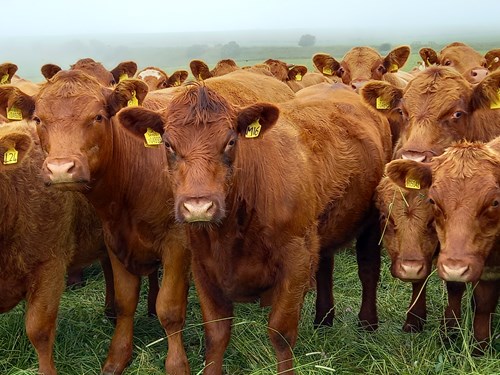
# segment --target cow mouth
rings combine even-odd
[[[83,191],[88,190],[90,189],[88,180],[69,181],[69,180],[64,181],[60,180],[62,181],[46,181],[45,184],[46,187],[51,187],[62,190],[70,190]]]

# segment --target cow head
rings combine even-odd
[[[6,172],[17,168],[22,165],[23,162],[30,153],[33,147],[34,142],[27,127],[25,120],[20,123],[16,123],[15,125],[2,125],[0,132],[0,172]]]
[[[475,140],[486,140],[496,133],[500,133],[500,127],[495,128],[500,111],[496,109],[491,109],[492,105],[499,101],[498,92],[500,81],[500,72],[494,73],[488,76],[480,83],[474,87],[453,69],[444,67],[431,67],[422,72],[411,81],[403,91],[386,83],[376,82],[369,82],[361,93],[366,102],[391,116],[393,123],[400,123],[400,135],[395,154],[395,158],[413,159],[419,161],[429,161],[434,157],[441,154],[444,150],[454,142],[464,139]],[[399,113],[400,119],[396,120]]]
[[[186,88],[186,91],[172,100],[169,106],[162,115],[140,108],[125,109],[118,114],[119,122],[133,133],[142,138],[149,128],[162,135],[166,151],[175,200],[175,215],[178,222],[220,222],[226,216],[226,200],[232,181],[235,163],[238,157],[238,144],[242,142],[259,142],[259,138],[278,120],[278,108],[270,104],[257,104],[241,109],[235,108],[214,91],[202,85],[193,85]]]
[[[0,116],[4,118],[6,122],[26,119],[30,118],[34,110],[34,105],[33,98],[29,95],[26,94],[16,87],[9,85],[0,86]]]
[[[9,84],[10,84],[12,79],[14,75],[17,71],[18,70],[18,66],[12,63],[2,63],[4,64],[0,64],[0,85]]]
[[[438,246],[438,241],[434,223],[432,207],[428,200],[426,189],[418,189],[418,185],[407,184],[403,187],[398,186],[388,178],[384,177],[376,188],[375,203],[380,213],[380,224],[384,245],[391,259],[391,272],[393,276],[402,280],[412,282],[423,280],[430,274],[433,257]]]
[[[121,108],[131,104],[141,104],[147,92],[147,86],[144,82],[137,80],[125,80],[116,85],[114,89],[105,87],[92,77],[79,70],[72,70],[59,72],[41,87],[40,91],[34,98],[32,103],[34,107],[33,116],[42,147],[46,154],[46,158],[43,165],[42,174],[45,183],[60,188],[82,189],[92,183],[100,174],[105,167],[112,151],[112,135],[113,117]]]
[[[437,234],[440,242],[440,252],[437,264],[438,273],[445,281],[466,282],[474,282],[480,279],[485,262],[488,258],[500,232],[500,155],[490,147],[481,143],[472,143],[467,142],[450,147],[443,155],[436,158],[430,163],[421,163],[410,160],[395,160],[387,165],[386,170],[388,177],[402,187],[408,180],[415,181],[423,188],[429,188],[428,197],[433,209]]]
[[[455,42],[447,46],[440,51],[439,54],[431,48],[422,48],[419,53],[426,66],[429,66],[434,64],[451,67],[458,71],[465,79],[474,84],[479,82],[489,73],[488,68],[487,59],[471,47],[459,42]]]

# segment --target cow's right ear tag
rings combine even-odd
[[[129,107],[135,107],[139,105],[138,100],[136,94],[136,90],[132,91],[132,96],[130,100],[128,100],[127,105]]]
[[[152,128],[147,128],[147,130],[144,134],[145,139],[144,146],[150,148],[155,148],[162,144],[163,141],[161,135],[157,132],[151,129]]]
[[[411,178],[407,176],[405,180],[405,187],[411,189],[420,189],[420,183],[418,180]]]
[[[4,74],[0,79],[0,85],[6,84],[7,83],[9,78],[9,74]]]
[[[261,129],[261,124],[259,123],[259,119],[258,119],[254,121],[254,122],[247,126],[246,132],[245,134],[245,138],[255,138],[259,136]]]
[[[386,101],[380,96],[376,98],[376,108],[379,109],[389,109],[390,107],[390,103]]]
[[[327,67],[325,67],[322,69],[322,73],[326,75],[332,75],[332,71],[331,68]]]
[[[499,109],[500,107],[500,87],[497,91],[497,96],[496,100],[491,103],[490,106],[491,109]]]
[[[11,106],[13,107],[7,109],[7,119],[12,120],[22,120],[23,118],[22,110],[14,106]]]
[[[6,165],[12,164],[16,164],[18,161],[18,151],[13,147],[9,149],[4,153],[4,155],[3,164]]]

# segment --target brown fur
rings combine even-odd
[[[43,161],[43,156],[33,126],[22,122],[11,124],[4,124],[0,129],[0,154],[4,154],[7,148],[14,147],[18,150],[20,161],[12,165],[1,165],[0,186],[3,198],[1,218],[0,287],[0,312],[7,312],[23,299],[27,300],[26,319],[26,332],[38,355],[39,363],[38,372],[50,375],[56,374],[52,353],[55,336],[56,320],[60,298],[64,288],[64,278],[67,271],[103,254],[104,250],[102,234],[99,221],[94,221],[96,212],[76,193],[65,193],[45,189],[39,172]]]
[[[234,303],[260,300],[262,304],[270,304],[269,334],[277,356],[279,373],[292,373],[292,349],[296,341],[300,309],[321,255],[328,264],[335,250],[359,235],[360,272],[367,297],[363,302],[360,317],[364,324],[376,326],[377,322],[374,294],[378,278],[377,249],[378,234],[369,236],[362,228],[372,213],[372,196],[389,155],[384,147],[390,143],[388,124],[382,117],[362,104],[357,94],[344,90],[333,90],[327,98],[311,95],[275,105],[264,103],[239,108],[224,99],[222,86],[217,92],[204,85],[193,85],[173,100],[164,112],[164,133],[178,221],[202,220],[206,222],[186,224],[193,253],[192,268],[205,322],[206,350],[207,374],[220,374],[222,370],[222,357],[228,342]],[[139,135],[143,132],[144,116],[154,114],[131,108],[120,113],[121,123]],[[331,324],[333,306],[321,302],[316,318],[318,324]],[[248,125],[258,118],[262,132],[256,140],[243,137]],[[318,280],[318,293],[325,293],[325,286]],[[331,282],[326,288],[327,295],[332,293]],[[327,280],[329,276],[321,275],[321,281]],[[323,302],[331,299],[322,295]],[[208,207],[197,212],[197,207]]]
[[[182,342],[182,329],[185,318],[188,282],[189,254],[186,248],[184,234],[175,224],[172,214],[171,191],[164,181],[165,153],[160,149],[144,149],[143,141],[131,136],[117,124],[114,116],[132,97],[134,91],[140,105],[147,94],[147,85],[142,81],[130,79],[121,82],[113,89],[102,86],[97,80],[78,70],[59,72],[42,87],[34,102],[34,116],[42,146],[47,153],[42,169],[42,175],[46,183],[62,190],[80,190],[95,208],[103,224],[105,241],[109,251],[115,282],[117,314],[117,324],[106,362],[103,367],[103,373],[121,374],[132,356],[132,337],[133,319],[139,296],[140,276],[155,273],[161,263],[165,272],[156,303],[157,316],[168,334],[169,351],[166,360],[167,372],[189,374],[189,368]]]
[[[240,69],[237,65],[234,60],[230,59],[223,59],[225,60],[220,60],[212,70],[209,69],[207,64],[200,60],[192,60],[190,63],[190,68],[192,73],[196,80],[203,80],[214,77],[221,76]]]
[[[188,72],[184,70],[180,70],[176,71],[169,77],[165,71],[157,67],[150,66],[143,69],[136,74],[136,78],[144,80],[147,84],[150,92],[170,87],[174,87],[179,86],[186,80],[188,76]],[[147,74],[149,75],[143,75],[148,71],[156,71],[158,75]]]

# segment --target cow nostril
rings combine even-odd
[[[473,77],[477,76],[478,75],[476,71],[472,71],[471,74]]]

